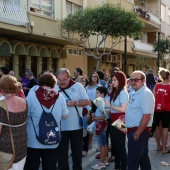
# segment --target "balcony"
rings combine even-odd
[[[153,48],[154,50],[153,45],[149,44],[139,41],[134,41],[133,45],[132,46],[133,51],[137,53],[141,53],[149,55],[153,57],[156,57],[156,53],[153,52]]]
[[[29,21],[27,15],[27,11],[18,4],[18,5],[16,4],[3,1],[0,1],[0,22],[6,23],[19,26],[23,26],[26,27],[27,23],[29,23]]]
[[[135,7],[134,5],[134,10],[138,15],[145,23],[145,25],[146,29],[150,29],[159,28],[161,24],[160,20],[157,16],[152,13],[146,8],[145,7],[136,5]]]

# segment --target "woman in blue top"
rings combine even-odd
[[[96,88],[102,85],[99,84],[99,77],[97,73],[95,72],[91,72],[89,78],[89,84],[85,87],[87,88],[85,88],[90,101],[93,102],[96,97]],[[93,148],[92,147],[92,136],[94,135],[90,134],[89,137],[89,149]],[[93,107],[92,105],[92,112],[94,108]]]
[[[124,116],[127,106],[129,97],[128,94],[127,90],[125,90],[126,81],[126,77],[124,73],[120,71],[119,71],[115,73],[114,74],[112,80],[112,86],[113,86],[112,90],[110,94],[107,98],[108,101],[109,99],[111,112],[110,114],[111,122],[112,123],[117,120],[120,116]],[[111,139],[111,143],[114,150],[115,156],[115,169],[117,170],[121,169],[122,170],[126,170],[127,166],[127,157],[126,153],[125,144],[126,134],[124,134],[117,129],[116,127],[112,126],[110,128]]]
[[[42,144],[36,139],[35,130],[36,130],[37,134],[39,131],[39,122],[42,114],[43,108],[47,113],[51,112],[51,113],[54,117],[58,125],[58,127],[56,130],[57,132],[59,127],[60,130],[60,123],[61,119],[66,119],[68,115],[68,112],[65,100],[63,96],[57,92],[54,88],[57,83],[56,77],[50,73],[46,73],[46,74],[41,75],[39,79],[39,86],[35,86],[29,93],[26,99],[27,99],[28,107],[28,112],[27,133],[28,137],[27,144],[27,152],[26,163],[24,169],[25,170],[37,170],[39,169],[40,161],[40,157],[42,161],[42,169],[45,170],[56,170],[56,166],[58,153],[58,149],[57,148],[59,144],[46,145]],[[49,124],[46,125],[49,126]]]

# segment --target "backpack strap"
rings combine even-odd
[[[52,106],[52,108],[50,112],[52,112],[54,107],[57,100],[57,98],[55,102]],[[40,104],[43,110],[44,111],[45,111],[43,107],[44,106]],[[39,101],[39,103],[40,103],[40,102]]]

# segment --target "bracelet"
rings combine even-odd
[[[77,107],[78,105],[78,100],[77,102]]]

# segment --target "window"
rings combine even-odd
[[[133,4],[134,4],[134,0],[126,0],[129,2]]]
[[[168,23],[170,26],[170,9],[168,9]]]
[[[166,9],[165,5],[161,4],[161,17],[162,21],[164,21],[165,23],[166,19]]]
[[[69,1],[66,1],[66,11],[67,15],[71,14],[75,14],[78,10],[82,9],[82,6],[81,6]]]
[[[54,17],[54,7],[53,9],[54,5],[54,0],[30,0],[30,11],[41,14],[47,16]]]

